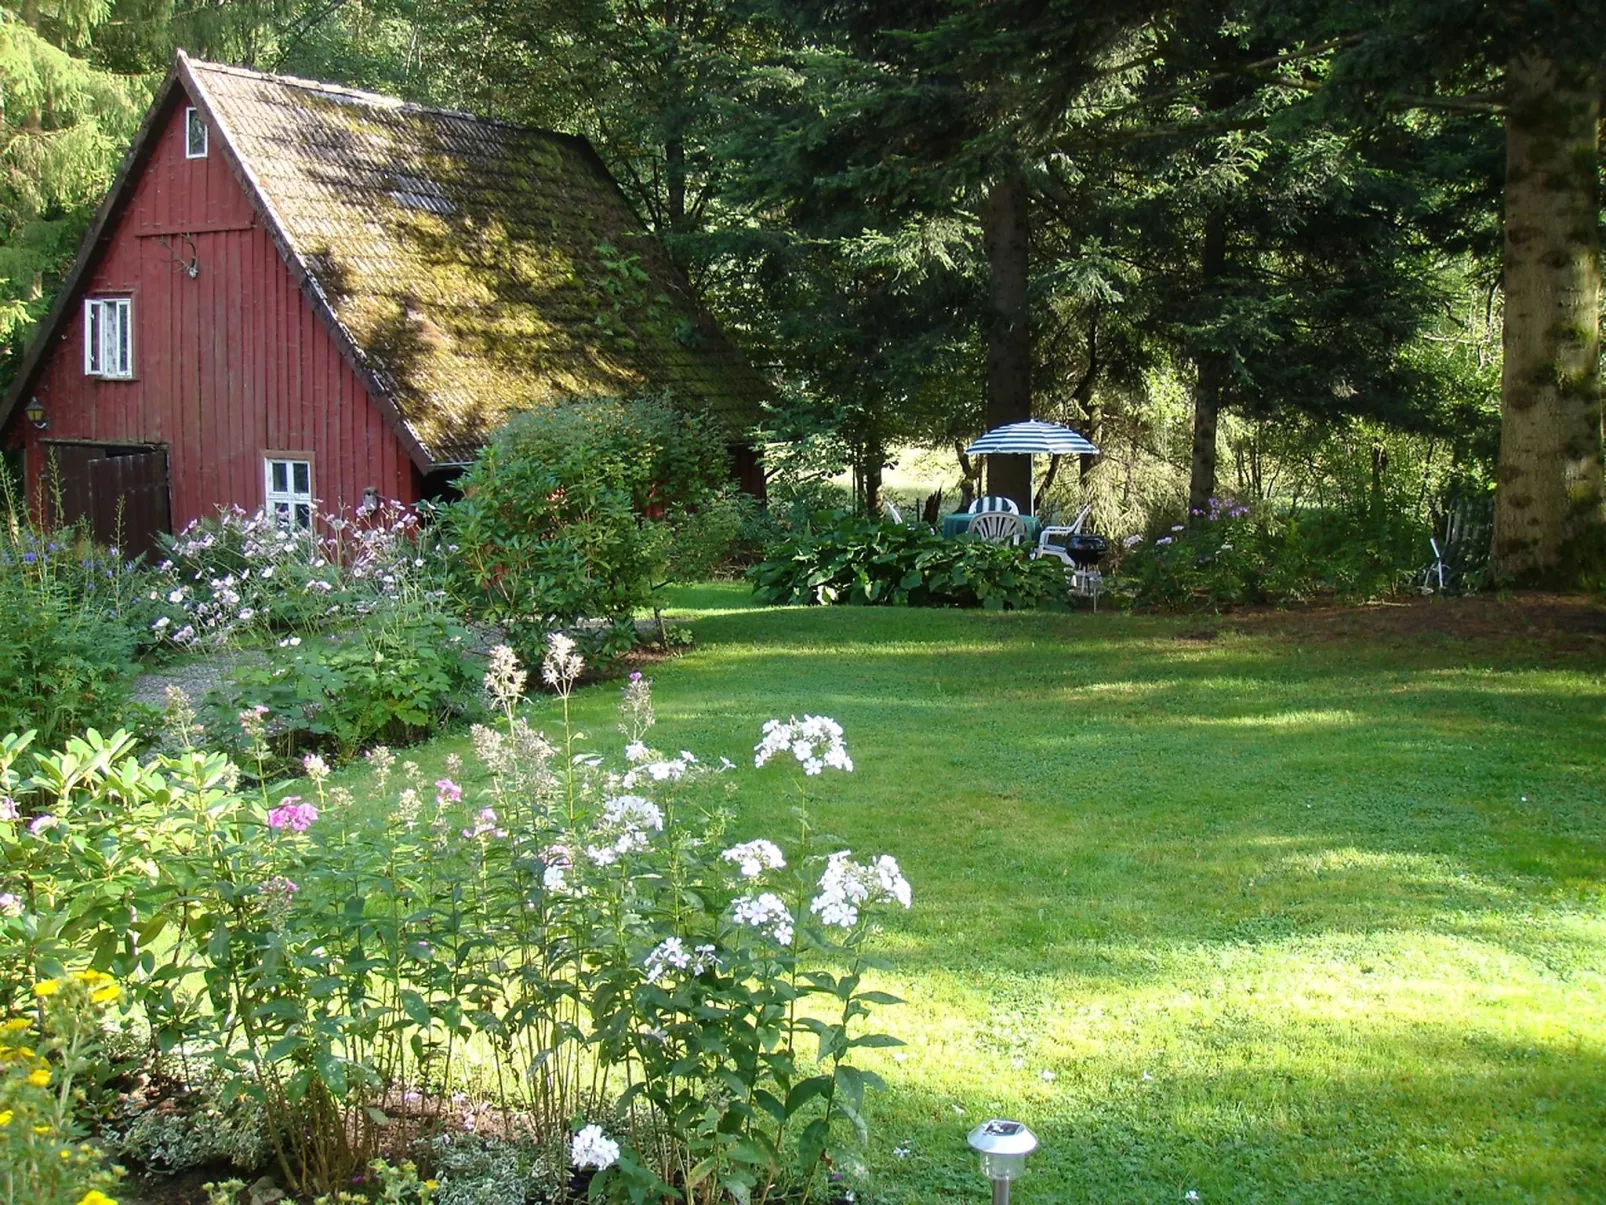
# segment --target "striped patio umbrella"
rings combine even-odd
[[[1083,455],[1098,454],[1099,449],[1080,434],[1062,425],[1034,419],[1004,425],[989,431],[966,448],[967,455],[1003,454],[1046,455]],[[1032,497],[1026,500],[1029,511],[1033,503]]]
[[[1033,419],[1004,425],[989,431],[966,448],[966,454],[1016,454],[1039,455],[1068,454],[1097,454],[1100,450],[1084,437],[1070,428],[1057,424]]]

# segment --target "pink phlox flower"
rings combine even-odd
[[[455,803],[460,801],[462,797],[462,787],[449,778],[441,778],[435,782],[437,789],[437,803],[443,805],[449,803]]]
[[[296,832],[303,832],[318,819],[318,809],[313,803],[301,801],[301,796],[284,797],[280,805],[267,813],[267,822],[270,827],[276,829],[290,829]]]

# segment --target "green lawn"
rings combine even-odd
[[[1606,762],[1606,638],[1586,631],[1557,639],[1530,627],[1520,606],[1439,607],[1428,619],[1482,616],[1483,636],[1449,636],[1378,614],[1233,625],[1108,614],[1010,615],[854,609],[754,610],[740,586],[705,586],[676,597],[698,636],[695,652],[654,668],[659,746],[745,762],[764,718],[811,711],[843,723],[857,771],[816,780],[819,819],[860,851],[896,853],[916,890],[915,909],[894,919],[880,944],[898,968],[883,984],[908,999],[881,1019],[909,1045],[876,1061],[891,1089],[872,1104],[871,1197],[878,1202],[984,1201],[963,1135],[993,1113],[1026,1119],[1044,1143],[1017,1202],[1202,1202],[1606,1201]],[[582,691],[578,712],[596,742],[613,742],[613,686]],[[744,837],[773,830],[786,801],[759,796],[756,782],[742,795]],[[1606,633],[1597,615],[1574,608],[1573,618]],[[447,739],[429,749],[430,761],[463,743]]]

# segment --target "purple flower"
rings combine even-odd
[[[638,682],[642,679],[642,675],[640,671],[633,671],[629,676],[629,680],[632,682]]]
[[[267,812],[267,822],[270,827],[276,829],[288,828],[296,832],[303,832],[318,819],[318,810],[314,804],[302,802],[299,796],[290,796],[283,799],[280,806]]]
[[[462,788],[449,778],[443,778],[436,781],[437,793],[437,804],[442,805],[459,802],[462,796]]]

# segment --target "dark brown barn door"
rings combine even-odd
[[[96,543],[118,546],[125,558],[155,552],[159,535],[170,531],[170,499],[166,448],[157,447],[46,442],[45,510],[53,521],[68,523],[86,521]]]

